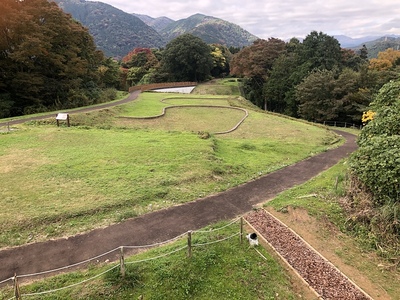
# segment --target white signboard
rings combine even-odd
[[[58,113],[56,117],[56,120],[67,120],[68,118],[68,113]]]

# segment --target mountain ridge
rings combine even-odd
[[[258,38],[237,25],[224,20],[209,16],[197,14],[181,20],[175,21],[167,17],[153,18],[149,16],[137,14],[127,13],[106,3],[97,1],[75,0],[48,0],[54,2],[65,12],[69,14],[87,28],[93,37],[98,48],[104,52],[106,56],[121,58],[126,55],[135,48],[160,48],[165,47],[167,43],[179,35],[186,33],[190,33],[201,38],[205,42],[211,44],[213,43],[228,46],[241,47],[249,45]],[[180,30],[185,27],[187,30]]]
[[[154,18],[150,16],[146,15],[133,13],[133,15],[137,17],[143,21],[144,23],[153,28],[158,32],[159,32],[165,28],[167,26],[175,21],[165,16]]]
[[[190,33],[200,38],[205,42],[209,44],[221,44],[226,46],[241,47],[250,45],[259,38],[242,28],[240,26],[222,19],[198,13],[188,17],[188,18],[178,20],[172,23],[171,23],[159,32],[167,41],[171,41],[178,36],[185,33]]]
[[[135,48],[162,48],[171,40],[184,33],[189,33],[199,37],[208,44],[221,44],[229,47],[231,46],[240,48],[252,44],[258,37],[245,30],[238,25],[218,18],[198,13],[176,21],[165,16],[156,18],[146,15],[125,12],[108,4],[97,1],[75,0],[48,0],[55,2],[63,10],[85,26],[93,37],[98,48],[104,52],[106,56],[121,58]],[[369,50],[369,58],[377,56],[378,51],[383,51],[391,47],[398,47],[400,43],[396,41],[398,35],[369,36],[354,38],[343,35],[333,35],[339,42],[343,48],[347,48],[357,51],[365,44]],[[389,42],[384,40],[390,38]]]
[[[72,17],[88,28],[90,33],[93,37],[98,48],[104,52],[106,56],[119,57],[123,57],[130,51],[136,47],[155,48],[163,47],[166,44],[164,38],[154,29],[146,24],[140,19],[134,16],[103,2],[97,2],[81,0],[52,0],[65,12],[71,14]]]

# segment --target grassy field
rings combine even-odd
[[[229,109],[224,112],[232,117],[217,120],[220,124],[197,131],[197,117],[215,113],[213,107],[202,113],[172,108],[175,115],[147,121],[145,125],[137,117],[159,115],[164,106],[193,104],[224,105],[220,96],[212,95],[212,84],[195,88],[204,98],[204,104],[198,96],[145,93],[133,104],[92,113],[72,116],[73,127],[55,127],[53,120],[23,124],[16,131],[0,135],[0,182],[1,200],[1,246],[9,246],[71,234],[117,222],[155,209],[193,200],[239,184],[341,143],[335,136],[321,128],[264,113],[239,98],[232,82],[228,80],[218,87],[218,93],[232,93],[226,99],[227,104],[248,108],[249,116],[236,132],[225,135],[213,135],[212,131],[231,126],[230,122],[241,117]],[[275,260],[273,253],[259,247],[262,257],[245,243],[240,244],[236,236],[225,241],[194,248],[192,259],[187,258],[186,250],[174,251],[186,245],[185,239],[128,258],[126,279],[119,277],[119,267],[100,275],[116,264],[97,264],[79,272],[73,272],[22,286],[21,293],[34,293],[63,287],[99,276],[83,284],[58,292],[28,298],[36,299],[138,299],[141,295],[147,299],[314,299],[307,289]],[[264,207],[284,221],[376,299],[400,299],[399,272],[392,269],[384,261],[345,232],[346,217],[339,204],[344,190],[346,165],[345,161],[307,183],[283,193]],[[214,233],[194,234],[193,243],[206,244],[238,233],[237,223]],[[170,129],[162,126],[163,122],[172,124],[175,118],[184,119],[187,125]],[[12,287],[0,289],[0,298],[9,299],[13,296]],[[223,227],[224,222],[205,229]],[[128,121],[118,117],[131,117]],[[212,134],[204,136],[204,130]]]
[[[69,235],[117,222],[157,209],[189,201],[227,189],[332,147],[338,142],[337,137],[325,129],[267,114],[253,108],[237,95],[226,96],[226,104],[248,105],[249,116],[235,132],[224,135],[212,135],[213,131],[229,129],[243,118],[243,111],[226,108],[171,108],[164,117],[147,120],[131,118],[158,115],[164,106],[171,106],[170,102],[178,101],[180,105],[191,102],[193,96],[196,103],[202,103],[198,95],[181,95],[153,93],[143,93],[138,100],[120,107],[71,116],[71,127],[56,127],[53,120],[27,122],[11,132],[0,136],[0,204],[2,208],[0,222],[0,247],[19,245],[30,242]],[[203,96],[206,103],[214,101],[215,95]],[[217,96],[218,106],[224,100]]]

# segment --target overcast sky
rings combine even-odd
[[[174,0],[170,1],[160,0],[138,0],[134,1],[124,0],[103,0],[102,2],[107,3],[126,12],[147,15],[154,18],[164,16],[177,20],[186,18],[194,14],[199,13],[223,19],[236,24],[260,38],[266,39],[272,37],[283,39],[294,37],[304,37],[314,30],[323,32],[329,35],[345,35],[355,38],[363,36],[374,35],[380,36],[392,34],[400,34],[400,4],[398,0],[239,0]]]

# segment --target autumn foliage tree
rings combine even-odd
[[[274,62],[281,54],[285,49],[285,42],[279,39],[273,38],[266,40],[258,39],[252,45],[245,48],[233,56],[231,63],[231,74],[237,76],[245,77],[247,80],[245,81],[244,88],[247,98],[257,106],[265,108],[266,104],[264,95],[263,94],[263,86],[266,81],[268,72],[271,70]]]
[[[387,70],[396,66],[400,65],[400,51],[390,48],[386,50],[378,53],[378,57],[370,60],[370,68],[376,70]]]
[[[123,58],[121,63],[122,67],[126,69],[127,75],[127,82],[129,86],[140,84],[150,83],[146,79],[159,68],[160,63],[158,59],[152,49],[148,48],[136,48],[131,51]]]
[[[267,40],[260,39],[255,41],[252,45],[245,48],[235,55],[233,56],[231,64],[231,74],[239,76],[252,77],[261,77],[265,76],[272,66],[275,60],[285,49],[285,42],[279,39],[271,38]]]
[[[223,76],[229,74],[230,70],[230,62],[232,58],[232,55],[228,48],[225,46],[217,44],[212,44],[210,45],[211,49],[211,54],[213,61],[213,66],[211,70],[211,75],[214,77],[218,77]]]
[[[22,1],[8,0],[1,0],[0,5],[0,68],[1,72],[0,95],[1,117],[12,116],[60,108],[66,108],[89,104],[95,102],[100,93],[98,88],[99,78],[98,69],[101,65],[103,58],[102,53],[96,50],[94,42],[87,29],[83,27],[60,9],[55,3],[44,0],[26,0]]]

